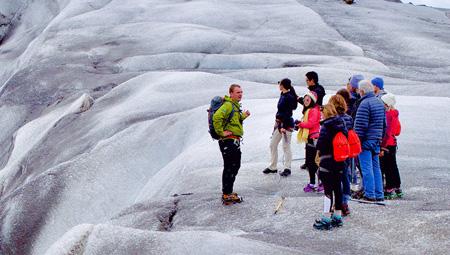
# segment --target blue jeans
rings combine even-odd
[[[381,142],[373,140],[363,141],[362,147],[362,151],[359,156],[361,170],[363,176],[362,176],[365,193],[366,198],[371,198],[384,199],[383,184],[379,161],[380,143]]]
[[[342,200],[343,204],[348,204],[348,200],[350,199],[351,193],[350,189],[351,175],[350,176],[351,173],[352,161],[355,159],[349,158],[346,160],[345,161],[345,167],[342,176],[342,188],[343,198]]]

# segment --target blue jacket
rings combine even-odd
[[[277,108],[278,110],[276,114],[276,118],[278,123],[278,128],[283,128],[287,129],[295,127],[294,126],[294,121],[292,117],[293,113],[293,112],[297,107],[297,99],[295,93],[292,91],[290,91],[285,93],[281,93],[278,103]]]
[[[338,162],[334,160],[333,155],[333,139],[338,132],[343,132],[346,137],[348,135],[348,131],[346,127],[345,121],[341,116],[336,116],[327,119],[323,121],[321,126],[320,133],[317,143],[316,148],[319,152],[320,160],[320,171],[327,171],[340,172],[344,170],[345,164],[344,162]]]
[[[358,135],[360,139],[364,149],[369,149],[364,147],[364,142],[370,140],[381,141],[384,133],[385,125],[386,121],[385,112],[384,106],[380,99],[379,100],[372,91],[361,98],[361,102],[357,110],[354,127],[355,131]]]

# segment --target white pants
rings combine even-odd
[[[280,142],[281,140],[282,142],[283,149],[284,155],[284,168],[281,170],[287,169],[291,169],[292,158],[291,143],[292,132],[288,131],[287,130],[285,134],[280,133],[279,129],[275,129],[272,135],[270,146],[271,156],[271,163],[268,169],[275,170],[277,169],[278,155],[278,146]]]

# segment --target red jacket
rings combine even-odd
[[[397,137],[400,133],[400,129],[401,129],[399,118],[399,114],[398,110],[394,109],[393,109],[386,111],[386,120],[387,124],[385,136],[383,137],[381,145],[382,148],[386,148],[388,146],[397,146],[396,135]]]
[[[308,138],[313,139],[315,139],[319,137],[320,125],[320,117],[321,119],[320,109],[318,105],[315,105],[314,107],[309,110],[308,116],[308,120],[300,122],[298,125],[301,128],[305,128],[309,129],[309,133]]]

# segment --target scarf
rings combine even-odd
[[[308,138],[309,134],[309,129],[305,128],[300,128],[298,133],[297,135],[297,139],[298,143],[307,143]],[[307,109],[304,114],[302,120],[303,123],[306,120],[308,120],[308,117],[310,109]]]

